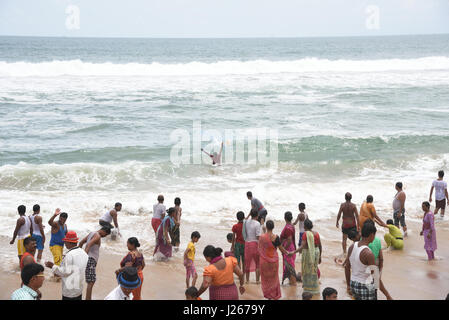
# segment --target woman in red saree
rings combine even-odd
[[[284,255],[288,253],[281,244],[280,237],[274,234],[273,235],[274,223],[271,219],[266,222],[267,232],[260,236],[258,246],[260,261],[260,266],[261,286],[265,298],[272,300],[277,300],[281,298],[280,282],[278,273],[279,265],[279,259],[277,251],[278,247]]]
[[[283,247],[286,251],[291,252],[296,251],[295,230],[294,226],[292,223],[293,216],[291,212],[287,211],[284,215],[284,217],[286,224],[280,236],[281,243]],[[292,285],[296,285],[297,275],[295,269],[295,264],[296,254],[290,255],[287,253],[283,253],[283,271],[282,284],[287,277]]]

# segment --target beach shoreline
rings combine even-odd
[[[437,221],[436,226],[439,245],[436,254],[437,260],[427,263],[423,238],[419,236],[421,224],[408,221],[409,235],[405,240],[404,251],[384,250],[384,269],[382,275],[383,282],[393,298],[400,300],[440,300],[445,298],[449,291],[449,249],[443,240],[449,238],[449,221]],[[154,262],[152,256],[154,245],[153,233],[146,239],[140,239],[146,262],[142,292],[142,300],[185,300],[185,269],[182,262],[182,258],[190,233],[196,230],[201,233],[201,238],[197,246],[195,261],[196,268],[199,275],[196,286],[201,286],[203,269],[207,264],[202,254],[204,247],[209,244],[220,247],[226,252],[230,246],[226,241],[226,235],[231,229],[226,225],[207,226],[185,222],[181,226],[181,241],[180,250],[167,262]],[[329,286],[338,290],[338,299],[345,300],[351,299],[346,292],[344,268],[334,263],[334,258],[341,254],[341,231],[336,228],[334,219],[314,221],[314,230],[319,232],[323,246],[322,262],[319,266],[321,273],[320,291]],[[120,238],[119,242],[123,243],[123,252],[101,248],[97,271],[97,281],[93,290],[93,300],[102,300],[117,284],[114,273],[126,251],[126,239]],[[10,262],[7,266],[3,265],[0,275],[0,282],[3,289],[0,293],[0,300],[9,300],[11,293],[20,286],[20,277],[17,259],[10,258],[16,254],[16,245],[10,245],[8,237],[0,236],[0,244],[3,248],[2,255]],[[42,288],[43,300],[61,300],[61,283],[52,280],[50,270],[45,268],[46,279]],[[246,292],[240,296],[241,300],[264,300],[260,285],[255,283],[255,275],[251,274],[249,284],[245,284]],[[301,300],[302,285],[290,286],[287,281],[281,286],[282,296],[281,300]],[[279,235],[285,223],[276,220],[274,232]],[[43,261],[52,261],[47,242],[43,256]],[[377,235],[385,246],[383,236],[386,232],[377,226]],[[301,261],[297,256],[295,265],[296,271],[300,271]],[[385,300],[385,296],[379,291],[378,300]],[[200,297],[204,300],[208,300],[208,291]],[[278,273],[282,274],[282,260],[280,260]],[[313,299],[322,299],[319,295]],[[112,239],[105,239],[107,244]]]

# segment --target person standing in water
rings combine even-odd
[[[299,234],[298,247],[301,246],[302,241],[302,237],[305,232],[304,225],[304,221],[309,218],[308,217],[307,213],[305,213],[305,211],[306,207],[304,203],[299,203],[298,208],[300,212],[299,213],[293,225],[295,225],[298,223],[299,230]]]
[[[424,248],[428,256],[428,261],[436,259],[434,253],[437,248],[436,233],[434,222],[434,215],[430,209],[430,202],[422,202],[422,209],[424,212],[422,231],[421,230],[420,235],[425,237],[424,238],[425,243]]]
[[[267,214],[267,210],[264,207],[261,201],[254,197],[253,196],[251,191],[248,191],[247,193],[247,197],[251,202],[251,209],[253,209],[257,210],[258,216],[257,220],[259,221],[262,226],[264,225],[266,218]],[[250,215],[251,214],[249,214],[246,219],[248,219]]]
[[[14,244],[16,238],[18,239],[17,246],[19,262],[20,263],[22,256],[25,252],[25,248],[23,243],[25,238],[31,235],[31,222],[29,218],[25,214],[27,208],[23,205],[18,206],[18,213],[20,217],[17,220],[15,229],[13,234],[13,238],[10,242],[11,245]]]
[[[365,221],[367,220],[371,220],[384,227],[388,227],[387,226],[379,217],[376,212],[373,202],[373,197],[372,195],[368,195],[366,199],[367,200],[362,203],[360,210],[359,221],[359,227],[361,231],[362,229]]]
[[[165,205],[163,205],[164,200],[164,196],[162,195],[158,195],[157,199],[158,203],[154,205],[153,206],[153,217],[151,221],[152,227],[157,237],[157,232],[158,228],[165,216],[166,209]]]
[[[339,221],[342,214],[343,214],[342,235],[342,241],[343,255],[346,256],[347,240],[350,231],[360,231],[358,214],[356,205],[351,202],[352,196],[348,191],[345,195],[345,202],[341,204],[338,214],[337,218],[336,227],[339,228]]]
[[[220,150],[218,154],[215,151],[212,155],[208,153],[202,148],[201,147],[201,151],[202,151],[206,154],[211,158],[213,166],[214,165],[221,165],[221,156],[223,148],[223,141],[221,144]]]
[[[175,224],[171,232],[172,244],[176,253],[179,249],[180,241],[180,225],[182,212],[182,208],[180,207],[181,201],[182,200],[178,197],[174,199],[174,201],[175,207],[174,205],[175,213],[174,211],[173,219]]]
[[[447,189],[447,184],[443,179],[444,175],[444,171],[440,170],[438,173],[438,179],[433,181],[432,186],[430,192],[429,201],[431,204],[432,200],[432,196],[434,188],[435,190],[435,210],[434,215],[438,215],[439,210],[441,209],[441,218],[444,218],[445,209],[446,205],[446,199],[449,206],[449,197]]]
[[[40,263],[42,256],[43,251],[46,238],[45,239],[44,226],[42,222],[42,216],[40,216],[40,207],[37,203],[33,207],[33,213],[30,218],[32,225],[32,237],[36,240],[36,244],[38,252],[37,258],[37,262]]]
[[[111,234],[111,239],[114,241],[117,235],[121,237],[121,236],[118,223],[118,213],[122,208],[122,204],[118,202],[116,203],[115,204],[114,209],[112,209],[103,214],[104,215],[100,218],[99,223],[102,227],[108,227],[112,226],[112,220],[116,229],[117,230],[113,230]]]
[[[399,228],[399,225],[401,225],[403,229],[405,238],[407,235],[407,229],[405,221],[405,205],[406,195],[404,191],[402,189],[403,185],[402,182],[397,182],[395,186],[395,188],[397,192],[395,196],[392,204],[394,213],[393,215],[394,221],[394,225]]]

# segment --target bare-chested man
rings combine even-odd
[[[345,202],[341,204],[338,214],[337,218],[336,227],[339,228],[339,221],[342,214],[343,214],[342,235],[343,236],[342,241],[343,254],[346,255],[346,247],[347,240],[349,233],[353,230],[358,232],[360,230],[359,223],[358,213],[356,205],[351,202],[352,196],[348,191],[345,195]]]

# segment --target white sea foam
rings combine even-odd
[[[46,77],[51,77],[67,75],[74,76],[161,76],[184,75],[221,75],[232,74],[245,75],[281,73],[326,72],[377,72],[393,70],[399,71],[420,70],[449,70],[449,57],[443,56],[431,56],[411,59],[348,60],[341,59],[337,60],[322,59],[311,57],[297,60],[285,61],[254,60],[246,61],[229,60],[210,63],[196,62],[164,64],[155,62],[149,64],[135,63],[118,64],[109,62],[101,63],[84,62],[80,60],[57,60],[46,62],[33,63],[29,62],[10,62],[0,61],[0,76],[7,77],[39,76]]]

